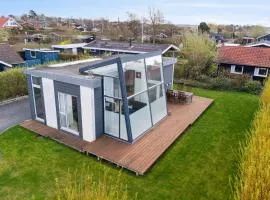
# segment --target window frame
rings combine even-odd
[[[79,97],[75,95],[67,94],[69,93],[60,92],[58,90],[58,100],[59,114],[58,112],[59,116],[59,125],[60,129],[66,132],[70,133],[75,136],[80,137],[79,119],[79,115],[77,121],[77,126],[78,130],[77,131],[69,128],[68,127],[64,127],[61,125],[60,116],[62,114],[63,114],[60,110],[60,100],[59,102],[60,97],[60,93],[62,94],[71,96],[71,98],[74,97],[76,98],[77,104],[77,112],[79,111],[78,106],[78,99]],[[66,118],[68,117],[66,116],[65,116]]]
[[[254,71],[254,76],[263,77],[267,77],[269,73],[269,69],[268,68],[256,67]],[[263,75],[259,73],[261,69],[266,70],[266,75]]]
[[[31,58],[36,58],[36,51],[35,51],[30,50],[30,54]],[[32,53],[34,52],[34,56]]]
[[[36,78],[43,79],[40,77],[35,76],[31,76],[32,90],[33,100],[34,106],[35,118],[36,120],[41,122],[44,123],[45,123],[45,118],[46,112],[45,114],[44,101],[43,103],[44,117],[44,119],[38,117],[37,115],[36,102],[34,88],[37,88],[41,90],[41,95],[43,99],[42,90],[42,87],[41,86],[42,82],[40,82],[40,85],[34,84],[33,79],[33,77]],[[42,102],[43,100],[42,98]]]
[[[231,65],[231,73],[234,74],[243,74],[244,70],[244,66],[236,65]],[[241,67],[242,69],[242,71],[240,72],[236,72],[235,69],[237,67]]]

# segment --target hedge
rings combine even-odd
[[[242,144],[240,151],[241,153],[241,160],[239,166],[239,172],[235,179],[236,181],[233,188],[234,200],[263,200],[270,199],[270,78],[265,86],[264,92],[261,97],[261,106],[254,120],[253,127],[250,135],[246,143]]]
[[[21,68],[15,68],[0,73],[0,84],[1,88],[0,97],[0,101],[2,101],[11,98],[15,98],[15,97],[27,95],[27,86],[26,75],[23,73],[23,69]]]

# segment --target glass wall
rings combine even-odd
[[[109,65],[112,67],[105,67],[105,69],[100,69],[101,72],[102,70],[103,76],[104,100],[104,128],[105,133],[111,136],[125,140],[128,140],[127,135],[125,117],[123,110],[122,99],[122,97],[120,85],[120,81],[118,77],[118,70],[117,73],[113,70],[113,65]],[[109,75],[111,76],[106,76],[107,73]],[[106,69],[108,70],[106,74],[106,70]]]
[[[135,61],[124,63],[123,66],[124,78],[125,78],[128,103],[129,116],[130,120],[132,134],[133,140],[137,139],[141,135],[149,129],[167,115],[166,99],[164,93],[163,79],[162,68],[162,59],[161,55],[157,56]]]
[[[159,85],[150,89],[149,90],[149,99],[152,113],[152,117],[153,125],[154,125],[164,118],[167,114],[166,98],[165,95],[164,88],[164,84],[159,84]]]

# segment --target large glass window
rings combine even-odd
[[[153,86],[161,83],[162,81],[163,83],[162,68],[162,60],[161,56],[157,56],[153,57],[147,58],[145,60],[146,65],[147,79],[148,87],[152,87]]]
[[[132,97],[128,99],[128,105],[130,120],[131,128],[133,139],[135,139],[146,131],[151,128],[152,125],[150,111],[148,96],[147,91]]]
[[[149,96],[150,104],[151,108],[153,125],[157,123],[161,120],[167,115],[167,111],[166,100],[164,90],[164,86],[165,85],[161,84],[159,86],[153,87],[149,90]]]
[[[70,94],[61,93],[59,92],[58,94],[59,106],[60,123],[61,129],[69,132],[76,135],[79,135],[78,120],[78,103],[77,105],[78,100],[76,96],[68,95]]]
[[[40,121],[44,122],[45,116],[43,101],[41,85],[41,78],[39,77],[32,77],[32,83],[34,102],[35,111],[36,119]]]
[[[128,62],[123,64],[124,76],[126,84],[126,88],[127,94],[128,97],[141,92],[147,90],[146,78],[145,73],[145,67],[144,60],[137,60],[139,61]]]

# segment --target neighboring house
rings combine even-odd
[[[84,49],[82,48],[88,43],[75,43],[77,44],[73,44],[59,45],[52,45],[52,47],[54,50],[58,50],[62,53],[68,53],[76,55],[82,53],[84,53]]]
[[[209,37],[218,44],[219,43],[224,43],[225,39],[224,41],[224,35],[221,33],[210,33]]]
[[[24,55],[25,63],[28,67],[36,65],[43,64],[53,61],[55,61],[59,60],[59,51],[48,49],[23,49],[24,51]]]
[[[51,127],[62,130],[62,132],[76,136],[91,143],[104,134],[121,141],[125,141],[129,143],[133,143],[145,134],[146,134],[157,124],[168,115],[166,97],[166,92],[165,85],[172,84],[172,82],[169,83],[165,80],[172,80],[173,74],[172,64],[170,73],[163,73],[167,61],[163,61],[161,52],[152,52],[148,53],[135,55],[123,55],[115,56],[102,60],[97,59],[93,60],[81,61],[27,70],[29,96],[31,108],[32,118]],[[166,79],[165,76],[171,76]]]
[[[266,34],[257,38],[256,40],[259,42],[269,41],[270,43],[270,33]]]
[[[14,18],[8,17],[0,17],[0,28],[22,28],[22,27]]]
[[[24,65],[24,61],[17,52],[16,52],[7,44],[0,44],[0,71],[4,71],[6,69],[22,65]]]
[[[242,38],[241,43],[244,45],[251,43],[255,41],[255,38],[246,36]]]
[[[99,55],[108,54],[112,55],[119,54],[136,54],[152,52],[157,51],[161,51],[163,55],[164,54],[170,51],[171,51],[175,52],[180,51],[179,48],[174,45],[170,44],[149,44],[133,43],[132,41],[128,42],[113,41],[103,40],[94,40],[82,48],[89,50],[90,53],[94,55]]]
[[[253,80],[257,80],[262,81],[267,77],[269,76],[270,60],[270,49],[268,48],[250,47],[219,47],[218,52],[217,61],[219,65],[219,70],[226,70],[233,74],[239,75],[246,74],[250,75]]]

